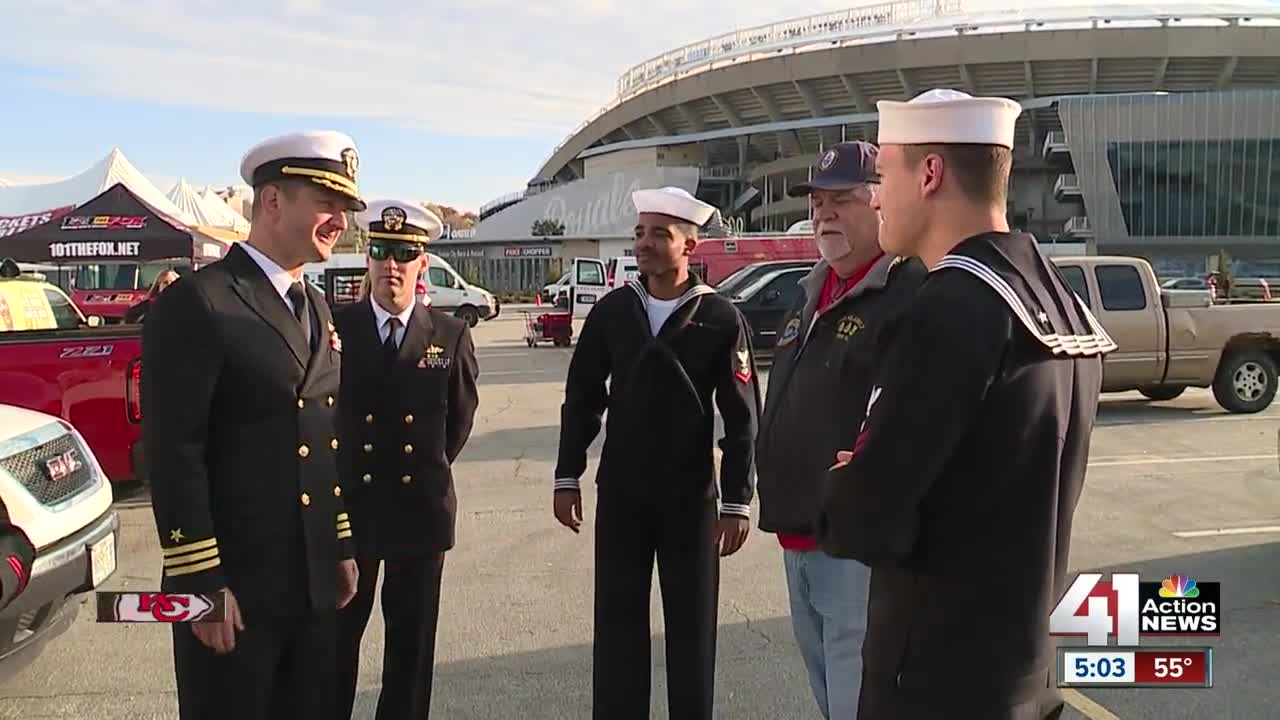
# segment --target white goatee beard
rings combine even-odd
[[[840,260],[851,253],[853,249],[843,236],[839,235],[820,235],[817,239],[818,250],[822,257],[829,263]]]

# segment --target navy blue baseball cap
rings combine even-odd
[[[827,190],[838,191],[851,189],[860,185],[880,182],[874,166],[879,151],[875,145],[862,141],[840,142],[824,152],[813,168],[810,182],[790,186],[787,195],[794,197],[811,194],[813,190]]]

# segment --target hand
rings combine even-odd
[[[355,560],[351,559],[339,561],[338,568],[337,608],[342,609],[354,598],[357,592],[359,575],[358,568]]]
[[[583,512],[581,492],[576,490],[558,490],[554,492],[553,507],[555,517],[560,523],[574,532],[579,533],[583,518]]]
[[[716,524],[714,541],[720,548],[719,556],[724,557],[734,554],[745,544],[750,531],[750,518],[736,515],[721,515]]]
[[[200,621],[191,623],[192,632],[202,644],[214,650],[216,654],[222,655],[233,651],[235,647],[235,635],[237,630],[241,631],[245,630],[237,600],[228,587],[223,590],[225,598],[225,608],[224,619],[220,621]]]
[[[830,467],[829,471],[838,469],[849,464],[853,457],[853,451],[837,451],[836,456],[836,464]]]

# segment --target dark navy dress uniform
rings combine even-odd
[[[376,714],[378,720],[418,719],[429,717],[444,554],[454,546],[457,506],[452,467],[469,439],[478,405],[478,363],[467,323],[415,301],[406,312],[392,314],[371,298],[338,308],[335,321],[345,341],[340,402],[341,475],[352,523],[358,534],[356,549],[361,581],[355,599],[340,612],[338,718],[350,718],[358,684],[360,645],[373,607],[380,565],[383,569],[382,601],[385,635],[382,687]],[[374,200],[361,219],[373,240],[423,244],[438,236],[442,226],[435,216],[417,204]]]
[[[245,629],[236,633],[234,651],[220,656],[197,640],[189,623],[172,627],[178,700],[182,720],[233,717],[257,720],[330,716],[334,696],[318,689],[332,685],[339,561],[353,557],[352,536],[338,478],[336,417],[340,367],[339,341],[324,297],[245,243],[235,245],[225,258],[175,283],[155,300],[143,332],[143,433],[149,456],[152,505],[163,558],[163,591],[212,593],[229,587],[240,605]],[[294,134],[268,141],[247,153],[241,172],[254,185],[285,177],[308,179],[346,199],[352,208],[364,208],[355,186],[354,143],[340,132]]]
[[[1102,378],[1102,356],[1116,346],[1028,234],[988,233],[965,240],[931,270],[909,311],[883,336],[885,360],[870,395],[867,420],[853,444],[854,458],[827,475],[818,524],[820,544],[833,556],[859,559],[873,567],[859,720],[908,720],[943,717],[1025,720],[1058,716],[1063,702],[1054,687],[1054,656],[1047,626],[1050,611],[1064,585],[1073,514],[1082,490]]]

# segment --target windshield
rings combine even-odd
[[[738,269],[722,280],[715,287],[715,291],[726,294],[747,275],[757,268],[757,266],[751,265],[747,265]]]

